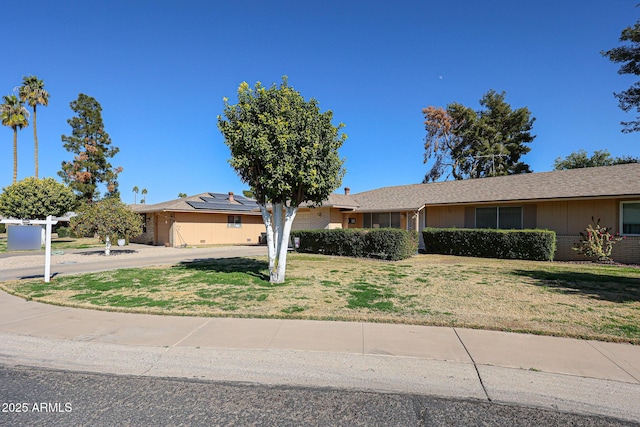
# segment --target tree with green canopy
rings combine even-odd
[[[106,197],[119,196],[117,177],[123,167],[113,167],[108,160],[119,152],[119,148],[111,146],[112,140],[105,131],[101,113],[102,108],[96,99],[81,93],[70,105],[76,116],[67,121],[72,128],[72,134],[68,136],[63,135],[61,138],[64,143],[64,148],[75,155],[72,161],[62,161],[62,170],[57,173],[76,193],[81,200],[90,201],[98,199],[100,194],[98,187],[99,183],[106,185],[107,191]]]
[[[639,163],[640,159],[629,156],[619,157],[612,157],[608,150],[595,150],[592,156],[590,158],[584,149],[580,149],[579,151],[573,152],[565,158],[559,157],[555,159],[553,166],[554,170],[563,170],[581,168],[605,166],[633,163]]]
[[[141,215],[133,211],[116,197],[108,197],[104,199],[96,202],[86,201],[76,210],[77,216],[71,218],[70,225],[71,229],[79,236],[96,235],[105,243],[105,254],[109,256],[109,249],[112,241],[119,239],[124,239],[128,242],[130,238],[136,237],[142,234],[142,219]]]
[[[38,168],[39,164],[38,159],[38,148],[37,125],[37,105],[48,106],[49,98],[49,93],[44,88],[44,82],[35,76],[23,76],[23,85],[19,87],[19,94],[21,102],[28,104],[32,108],[33,112],[34,149],[35,169],[35,177],[38,178]]]
[[[628,43],[600,53],[614,63],[622,63],[618,71],[619,74],[625,74],[640,75],[640,20],[632,26],[627,27],[622,30],[619,41]],[[628,112],[634,109],[640,114],[640,82],[635,82],[630,88],[618,93],[613,93],[619,102],[619,106],[623,111]],[[636,116],[636,120],[621,122],[623,133],[630,133],[640,130],[640,116]]]
[[[534,121],[529,110],[525,107],[514,110],[505,101],[506,92],[498,93],[491,89],[480,99],[481,110],[477,111],[457,103],[449,104],[446,109],[432,106],[423,109],[426,129],[424,163],[434,160],[431,168],[424,178],[423,182],[435,181],[443,177],[453,176],[455,180],[527,173],[531,172],[530,167],[519,159],[531,150],[528,145],[536,137],[530,134]]]
[[[76,202],[76,198],[74,194],[68,187],[52,178],[39,179],[34,177],[28,177],[9,186],[4,188],[0,196],[0,215],[18,219],[35,219],[44,220],[48,215],[57,216],[61,216],[74,209]]]
[[[18,156],[18,147],[17,143],[18,131],[24,127],[28,126],[29,112],[15,95],[7,95],[3,97],[3,104],[0,104],[0,118],[2,125],[13,128],[13,183],[17,182]]]
[[[244,81],[237,90],[238,104],[230,104],[224,99],[224,116],[218,116],[218,126],[231,153],[229,162],[244,183],[248,184],[260,208],[266,228],[270,278],[271,283],[282,283],[285,279],[287,251],[291,227],[300,204],[319,205],[340,185],[345,172],[338,150],[348,137],[339,130],[344,126],[341,122],[337,127],[332,124],[333,115],[331,111],[320,112],[318,102],[312,97],[308,102],[289,84],[284,76],[280,86],[265,87],[258,81],[253,89]]]

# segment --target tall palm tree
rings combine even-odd
[[[134,192],[134,204],[136,204],[137,195],[139,191],[139,188],[136,186],[134,186],[132,191]]]
[[[141,193],[143,197],[141,201],[142,204],[144,204],[146,203],[146,199],[147,189],[145,188],[143,188],[141,192]]]
[[[14,165],[13,176],[13,183],[17,182],[17,169],[18,165],[17,156],[17,137],[18,129],[28,126],[29,112],[15,95],[7,95],[3,97],[4,103],[0,105],[0,117],[2,125],[8,126],[12,128],[14,132],[13,143],[13,161]]]
[[[35,76],[23,76],[23,84],[19,89],[19,94],[21,102],[24,102],[31,106],[33,110],[34,151],[35,161],[35,177],[38,178],[38,150],[37,127],[36,123],[37,105],[48,106],[49,93],[44,88],[44,82]]]

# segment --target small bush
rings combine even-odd
[[[589,258],[594,258],[600,262],[608,262],[612,261],[611,256],[614,244],[623,239],[619,234],[613,235],[610,233],[611,227],[605,227],[600,225],[600,219],[594,224],[589,224],[584,232],[580,233],[581,237],[580,242],[574,245],[573,250]],[[594,222],[594,216],[591,221]]]
[[[6,233],[6,225],[4,224],[0,224],[0,234]]]
[[[396,229],[335,229],[331,230],[298,230],[290,232],[292,236],[300,238],[299,252],[318,253],[330,255],[374,258],[388,260],[399,260],[408,258],[416,253],[418,245],[417,233]]]
[[[556,250],[556,233],[548,230],[505,230],[483,229],[447,229],[425,228],[423,232],[426,253],[506,259],[541,260],[552,261]]]
[[[57,230],[57,234],[59,238],[68,237],[69,237],[70,233],[70,231],[68,227],[58,227]]]

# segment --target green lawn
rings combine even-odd
[[[48,284],[38,280],[5,283],[0,285],[17,295],[48,303],[103,309],[179,315],[330,319],[467,327],[628,342],[640,344],[640,269],[616,266],[485,259],[429,255],[419,255],[403,261],[391,262],[293,253],[289,257],[286,283],[275,285],[269,283],[266,259],[261,257],[222,259],[155,268],[132,269],[55,278]]]
[[[63,238],[59,238],[54,234],[52,238],[52,250],[76,249],[80,249],[105,246],[98,239],[90,238],[73,238],[67,237]],[[4,253],[7,252],[7,236],[6,233],[0,235],[0,253]],[[44,246],[42,248],[44,251]]]

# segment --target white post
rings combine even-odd
[[[45,254],[45,267],[44,280],[46,283],[50,282],[50,277],[51,255],[51,243],[52,225],[58,221],[52,221],[52,217],[50,214],[46,219],[46,231]]]

